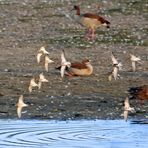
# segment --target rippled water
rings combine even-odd
[[[59,121],[25,120],[0,120],[0,148],[17,147],[29,147],[27,148],[33,147],[37,148],[41,147],[46,148],[46,147],[61,148],[114,148],[148,148],[148,126],[145,124],[132,124],[129,122],[125,122],[122,120],[104,120],[88,121],[84,120],[78,121]]]

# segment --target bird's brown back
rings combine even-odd
[[[96,14],[90,13],[87,13],[83,14],[83,16],[89,18],[96,19],[102,23],[103,25],[103,23],[110,24],[110,22],[106,20],[102,17]]]
[[[148,100],[148,86],[144,85],[145,86],[142,86],[139,88],[138,97],[140,100]]]
[[[81,69],[86,69],[87,67],[84,63],[78,62],[74,62],[76,63],[72,63],[71,66],[72,68]]]

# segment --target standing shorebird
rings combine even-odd
[[[76,10],[76,14],[75,18],[77,22],[78,22],[82,25],[86,27],[88,30],[87,34],[84,36],[88,39],[94,39],[95,37],[95,31],[98,27],[105,26],[108,28],[110,27],[110,22],[105,19],[102,17],[98,15],[93,13],[89,13],[81,14],[80,11],[80,7],[75,5],[73,9],[74,10]]]
[[[124,103],[124,120],[127,121],[128,115],[129,110],[131,112],[135,112],[134,108],[130,107],[129,100],[128,96],[127,98],[126,96]]]
[[[132,69],[135,73],[136,69],[136,62],[139,62],[141,60],[140,57],[136,57],[135,55],[131,54],[130,55],[131,58],[130,59],[132,63]]]
[[[22,110],[23,107],[27,107],[28,105],[24,103],[23,99],[23,95],[22,94],[19,98],[17,105],[16,103],[17,108],[17,112],[18,118],[21,118]]]

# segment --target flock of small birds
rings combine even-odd
[[[37,83],[34,77],[32,78],[31,78],[28,89],[29,93],[31,93],[34,88],[37,87],[40,91],[42,84],[42,83],[46,83],[49,82],[45,77],[43,73],[40,73],[38,77]],[[48,65],[49,63],[53,63],[55,61],[52,61],[49,57],[49,52],[46,51],[45,47],[41,47],[37,54],[37,63],[39,64],[41,60],[42,55],[44,58],[45,65],[45,69],[48,73]],[[18,102],[16,106],[17,106],[17,114],[20,119],[21,117],[22,108],[28,106],[28,105],[23,102],[23,96],[22,94],[19,98]]]
[[[108,80],[111,81],[113,76],[114,80],[117,80],[118,76],[120,79],[120,75],[118,74],[118,70],[121,70],[122,66],[122,63],[118,61],[115,57],[113,53],[111,53],[111,55],[112,65],[113,69],[111,73],[108,77]],[[41,61],[42,56],[44,59],[45,67],[45,71],[49,72],[48,71],[48,65],[49,63],[53,63],[54,61],[49,58],[49,52],[44,48],[46,47],[42,47],[38,50],[37,55],[37,63],[39,64]],[[39,89],[41,89],[42,83],[46,83],[49,82],[45,77],[43,73],[44,72],[40,73],[37,80],[36,81],[34,77],[32,78],[31,78],[28,89],[29,93],[31,93],[34,88],[37,87]],[[69,70],[69,72],[72,65],[72,63],[66,60],[65,55],[64,49],[61,53],[61,57],[60,74],[62,79],[67,73],[66,71],[67,67]],[[124,103],[124,113],[123,115],[126,122],[128,117],[128,112],[135,112],[135,109],[131,107],[130,108],[129,99],[130,98],[126,97]],[[19,98],[18,102],[16,106],[17,106],[17,112],[18,118],[21,118],[21,114],[22,110],[23,107],[27,107],[28,105],[23,102],[23,96],[22,94]],[[136,65],[135,63],[140,61],[141,60],[140,57],[137,57],[131,54],[130,53],[131,59],[131,63],[133,71],[136,71]],[[67,76],[69,76],[68,74]]]
[[[88,59],[86,60],[81,61],[83,62],[72,63],[66,60],[64,51],[62,51],[61,54],[61,65],[57,69],[61,70],[60,71],[61,78],[65,77],[63,76],[65,75],[70,76],[78,75],[76,76],[87,75],[91,75],[93,71],[93,68]],[[95,32],[94,34],[95,29],[101,26],[105,26],[108,28],[109,28],[110,22],[105,19],[102,17],[95,14],[89,13],[84,14],[80,14],[80,10],[79,6],[74,6],[74,10],[76,10],[76,14],[78,21],[81,21],[81,24],[87,28],[88,28],[88,32],[86,36],[84,36],[88,39],[94,39],[95,37]],[[112,66],[112,70],[108,77],[109,82],[110,81],[114,78],[114,80],[116,80],[121,77],[120,76],[118,72],[122,67],[122,63],[118,61],[115,57],[113,53],[111,53]],[[41,61],[41,59],[44,59],[44,66],[46,71],[48,72],[48,68],[49,64],[55,62],[49,58],[49,52],[44,48],[46,47],[42,47],[38,50],[37,55],[37,63],[39,64]],[[28,90],[31,93],[34,88],[36,87],[39,89],[41,89],[42,83],[47,83],[48,81],[45,77],[43,73],[41,73],[38,77],[38,79],[32,78],[29,85]],[[129,97],[126,97],[124,103],[124,111],[123,115],[126,122],[128,117],[128,112],[135,112],[135,109],[131,107],[130,108]],[[21,117],[22,109],[23,107],[27,107],[28,105],[23,102],[23,96],[22,94],[19,98],[17,105],[17,114],[20,119]],[[139,62],[140,64],[141,60],[140,57],[136,57],[135,55],[131,54],[130,55],[131,64],[133,72],[137,71],[136,70],[136,63]],[[146,99],[148,99],[148,87],[146,90]],[[137,93],[139,92],[138,90]]]

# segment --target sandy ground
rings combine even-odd
[[[131,87],[148,84],[148,71],[147,24],[147,6],[146,1],[133,1],[131,4],[126,1],[119,3],[119,1],[103,1],[99,3],[95,0],[86,2],[82,1],[78,1],[58,0],[53,1],[33,0],[31,1],[23,0],[4,1],[0,1],[0,56],[0,118],[17,118],[16,109],[15,105],[20,95],[23,94],[25,103],[29,104],[29,107],[23,109],[22,118],[57,119],[116,119],[123,118],[123,102],[126,96],[128,96],[127,90]],[[95,41],[88,41],[84,39],[85,29],[72,19],[70,19],[63,14],[71,15],[71,10],[74,4],[79,4],[82,8],[82,12],[92,12],[99,13],[111,22],[111,29],[101,28],[96,31],[97,36]],[[80,61],[86,57],[90,59],[95,71],[88,77],[77,77],[69,78],[65,77],[64,80],[61,80],[59,71],[54,68],[60,64],[60,55],[63,48],[65,50],[67,59],[72,62],[76,61]],[[112,68],[111,58],[110,56],[113,51],[115,55],[124,66],[120,72],[121,79],[117,80],[108,81],[108,74]],[[43,63],[38,65],[36,61],[36,55],[41,46],[45,46],[47,51],[50,52],[50,58],[56,62],[49,65],[49,72],[45,72]],[[130,118],[148,118],[148,102],[146,102],[142,105],[139,104],[138,100],[130,100],[131,106],[135,107],[136,113],[130,113]],[[28,91],[29,82],[32,77],[37,77],[42,71],[49,81],[48,83],[44,83],[41,90],[35,89],[30,94]],[[132,73],[129,53],[131,53],[142,58],[142,64],[137,64],[137,71]],[[98,3],[101,8],[97,9]]]

